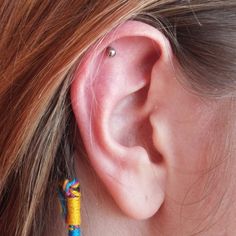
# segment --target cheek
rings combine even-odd
[[[173,98],[173,100],[166,101],[167,107],[163,102],[152,118],[152,123],[156,125],[153,138],[156,146],[162,154],[168,170],[168,195],[172,197],[177,201],[182,202],[185,197],[187,192],[194,187],[194,194],[190,197],[189,201],[194,201],[201,195],[205,180],[203,176],[209,167],[208,160],[210,160],[210,151],[213,127],[215,114],[214,110],[214,106],[205,103],[194,97],[185,95],[184,97]]]
[[[166,120],[169,123],[165,125],[169,131],[168,133],[172,135],[166,138],[169,140],[168,158],[171,163],[171,166],[173,166],[182,172],[187,172],[187,173],[203,171],[207,169],[207,160],[209,148],[209,143],[211,139],[212,122],[212,118],[205,113],[204,114],[200,113],[195,110],[191,110],[185,111],[181,111],[176,111],[175,114],[176,114],[172,120]],[[169,119],[170,119],[171,115],[169,113]]]
[[[214,113],[211,108],[194,103],[190,107],[190,100],[188,100],[186,104],[180,102],[181,104],[172,103],[174,106],[168,106],[168,109],[162,108],[155,114],[156,131],[154,137],[154,142],[158,142],[161,147],[163,154],[168,165],[176,168],[181,171],[186,172],[204,171],[207,167],[205,161],[207,161],[208,154],[214,123]]]

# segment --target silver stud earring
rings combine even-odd
[[[108,57],[114,57],[116,54],[116,50],[113,48],[109,46],[107,49],[107,53]]]

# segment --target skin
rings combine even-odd
[[[215,235],[234,235],[236,231],[234,224],[235,214],[233,198],[235,186],[229,166],[234,167],[235,163],[225,159],[225,150],[219,146],[225,130],[225,119],[217,119],[229,102],[227,99],[214,99],[204,98],[193,93],[179,82],[189,79],[178,69],[178,63],[172,52],[169,42],[159,30],[140,22],[129,21],[108,35],[100,44],[89,51],[78,68],[71,90],[71,99],[74,113],[88,156],[82,157],[78,154],[76,167],[83,191],[82,211],[83,231],[85,236],[100,235]],[[113,58],[107,57],[105,49],[110,45],[116,49],[117,55]]]

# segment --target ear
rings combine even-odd
[[[157,106],[157,93],[161,86],[161,82],[174,75],[170,73],[172,52],[169,42],[161,32],[155,28],[144,23],[136,21],[127,21],[108,34],[102,41],[92,47],[84,57],[77,69],[71,88],[71,99],[73,109],[90,162],[97,173],[120,208],[128,215],[137,219],[144,219],[150,217],[156,213],[165,199],[166,173],[166,168],[158,146],[153,140],[155,128],[150,119]],[[109,57],[107,52],[109,46],[115,49],[116,53],[115,57]]]

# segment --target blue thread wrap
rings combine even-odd
[[[70,231],[69,232],[69,236],[81,236],[80,228],[75,228],[74,230]]]

